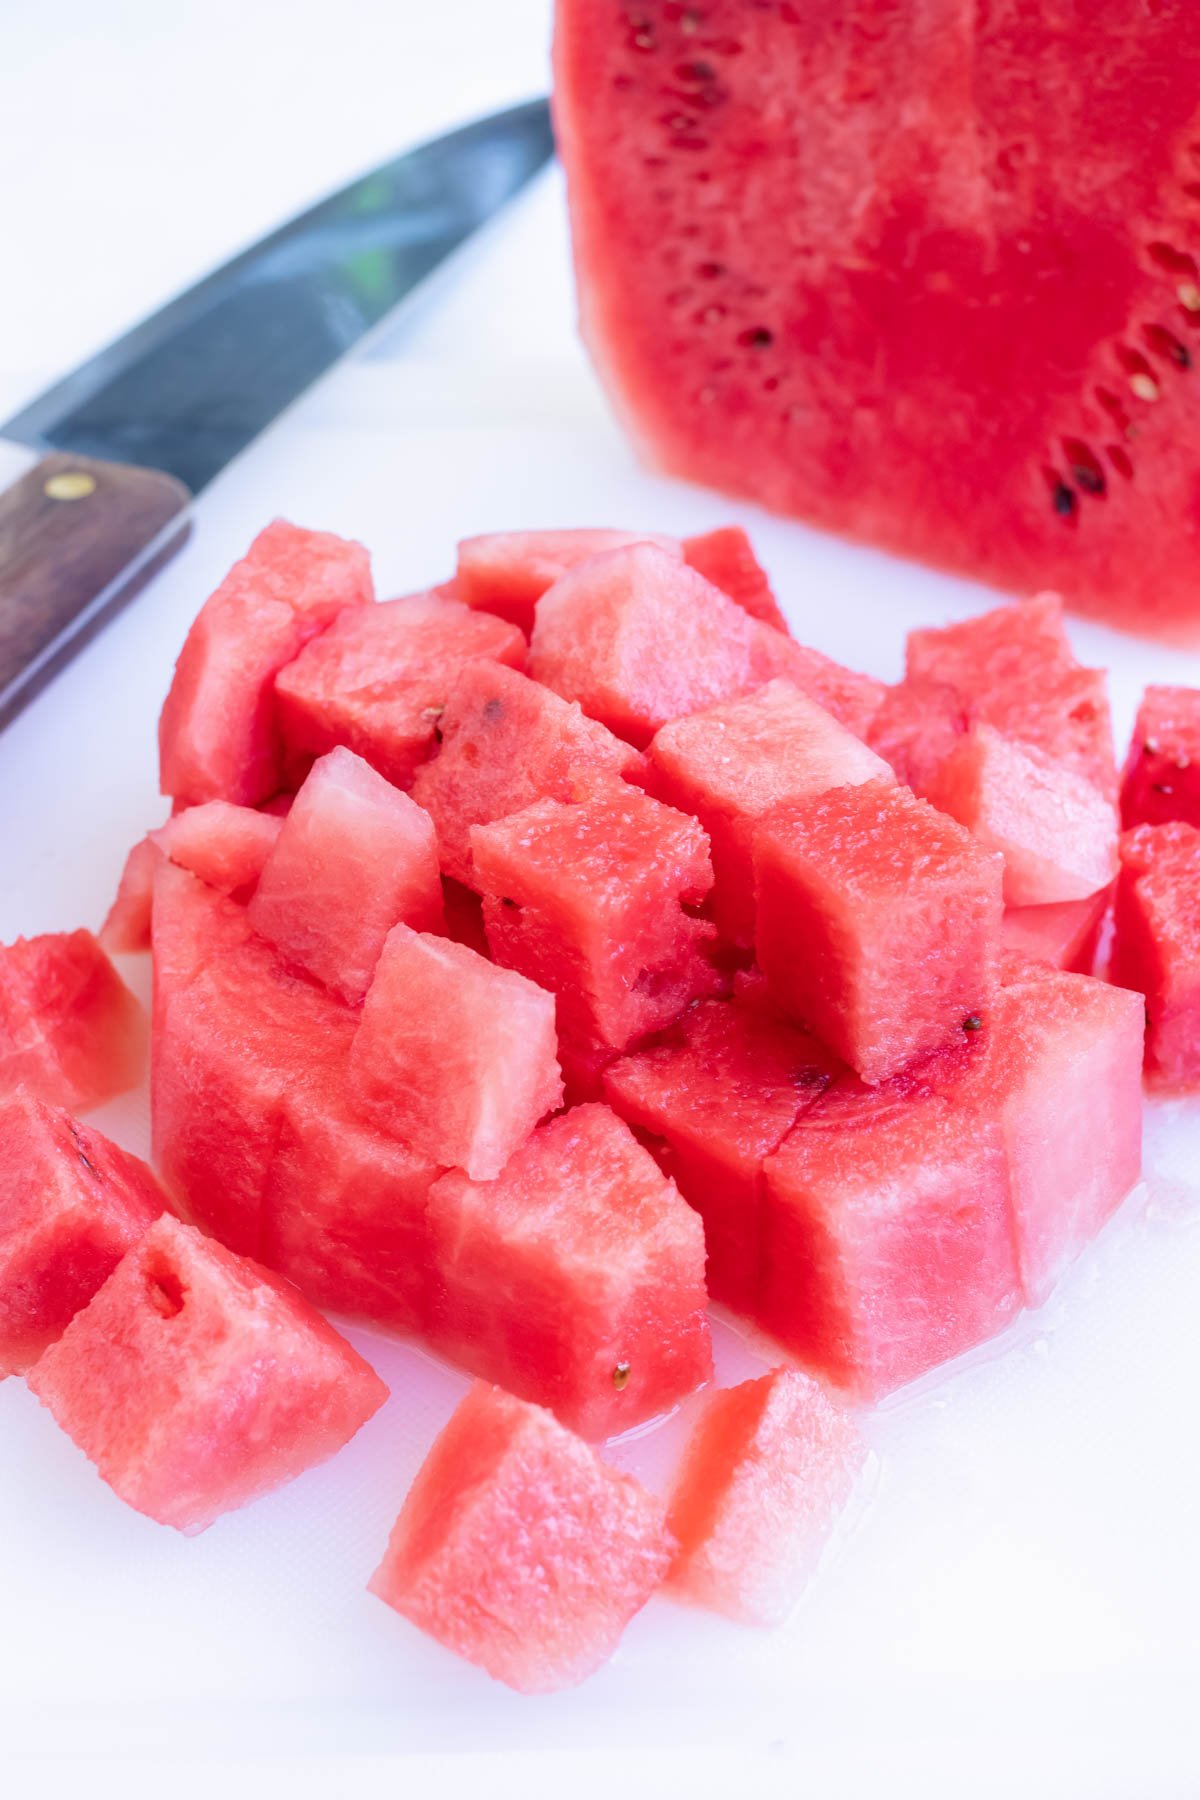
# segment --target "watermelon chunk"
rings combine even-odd
[[[29,1372],[29,1386],[121,1499],[149,1517],[191,1535],[203,1530],[222,1514],[277,1488],[340,1449],[381,1406],[389,1391],[369,1366],[288,1283],[164,1214],[128,1253],[99,1291]]]
[[[503,664],[479,660],[465,664],[450,692],[440,720],[441,746],[436,755],[418,770],[413,787],[414,798],[433,816],[443,871],[470,886],[474,880],[469,828],[505,817],[544,797],[565,802],[580,798],[597,779],[638,775],[643,760],[633,749],[571,703]]]
[[[556,1050],[553,997],[518,972],[491,964],[463,945],[397,924],[387,937],[353,1042],[348,1073],[351,1102],[365,1119],[435,1161],[464,1169],[476,1180],[492,1180],[541,1118],[561,1104],[562,1088]]]
[[[21,939],[0,948],[0,1095],[23,1085],[45,1102],[84,1113],[138,1084],[146,1057],[146,1022],[143,1010],[121,980],[93,934],[82,930]]]
[[[755,556],[747,534],[741,527],[729,526],[688,538],[683,541],[683,555],[688,564],[752,616],[786,633],[789,627],[772,590],[767,576]]]
[[[631,1477],[610,1468],[542,1410],[480,1383],[470,1391],[434,1444],[414,1482],[392,1531],[385,1557],[370,1582],[371,1592],[449,1649],[522,1693],[551,1692],[581,1682],[613,1654],[625,1627],[663,1580],[675,1545],[664,1525],[662,1505]]]
[[[962,828],[897,786],[878,781],[837,789],[776,811],[761,823],[756,842],[758,959],[778,1006],[815,1032],[869,1083],[883,1080],[918,1055],[954,1037],[967,1018],[985,1009],[995,989],[1002,905],[1000,859],[984,851]]]
[[[223,801],[211,801],[179,812],[153,836],[155,843],[164,850],[171,862],[187,869],[220,892],[244,897],[257,885],[264,867],[280,835],[281,819],[276,815]]]
[[[1117,817],[1114,805],[1092,782],[1033,747],[1007,740],[989,725],[977,724],[964,734],[925,788],[925,796],[941,810],[964,825],[984,847],[999,851],[1004,857],[1004,897],[1007,905],[1019,907],[1083,900],[1108,887],[1116,874]]]
[[[1181,687],[1152,686],[1147,688],[1140,704],[1121,784],[1122,824],[1128,830],[1140,824],[1161,824],[1177,818],[1200,827],[1200,691]]]
[[[275,675],[340,613],[373,599],[368,553],[362,546],[327,533],[304,531],[279,519],[262,532],[202,608],[188,633],[159,723],[161,791],[189,804],[220,798],[251,805],[268,798],[284,785],[282,750],[276,721],[273,687]]]
[[[705,896],[713,878],[707,838],[696,821],[623,784],[613,783],[575,805],[543,800],[508,818],[471,829],[471,844],[489,943],[497,961],[520,971],[557,995],[559,1028],[565,1040],[621,1050],[638,1037],[669,1024],[693,998],[716,992],[719,979],[703,954],[714,928],[683,910]]]
[[[1104,889],[1086,900],[1052,905],[1006,909],[1003,922],[1003,944],[1006,951],[1020,954],[1035,962],[1044,962],[1067,972],[1091,974],[1094,968],[1101,934],[1112,898],[1111,889]]]
[[[704,1237],[700,1220],[624,1124],[604,1105],[581,1105],[540,1127],[493,1182],[478,1182],[457,1171],[444,1175],[430,1190],[429,1215],[437,1268],[444,1284],[444,1309],[437,1344],[465,1367],[527,1399],[550,1407],[564,1423],[588,1438],[607,1438],[670,1408],[712,1374],[704,1279]]]
[[[151,941],[151,917],[154,883],[158,868],[165,856],[151,833],[135,843],[128,854],[119,879],[118,889],[98,936],[101,947],[109,955],[137,953],[149,950]]]
[[[460,541],[454,589],[456,597],[469,606],[481,608],[516,624],[527,637],[533,628],[536,602],[567,571],[595,556],[637,543],[650,543],[677,560],[682,553],[679,541],[663,535],[608,529],[559,529],[551,530],[490,533]]]
[[[761,1170],[764,1158],[777,1147],[799,1115],[828,1085],[838,1065],[815,1039],[783,1022],[736,1003],[713,1000],[689,1010],[667,1040],[620,1059],[604,1072],[604,1092],[615,1111],[639,1132],[704,1222],[709,1293],[739,1311],[753,1313],[757,1305],[762,1257]]]
[[[362,1000],[370,984],[389,930],[401,921],[420,931],[436,931],[444,922],[434,823],[422,808],[349,750],[338,748],[317,760],[283,823],[247,912],[254,929],[273,943],[288,962],[307,972],[351,1004]]]
[[[1014,1243],[1007,1167],[999,1130],[982,1116],[964,1115],[920,1075],[908,1074],[871,1089],[847,1076],[801,1114],[789,1135],[764,1164],[762,1324],[805,1364],[862,1401],[875,1400],[1002,1330],[1020,1307],[1022,1294]]]
[[[743,947],[754,941],[754,896],[753,843],[757,823],[774,807],[843,786],[891,777],[886,763],[833,717],[788,681],[774,680],[744,699],[723,703],[669,723],[656,734],[649,749],[652,790],[667,803],[698,818],[710,838],[714,872],[712,912],[722,936]]]
[[[60,1109],[49,1107],[21,1089],[0,1099],[0,1377],[25,1371],[60,1334],[167,1204],[164,1195],[149,1167]]]
[[[1200,395],[1190,373],[1200,327],[1200,254],[1195,227],[1200,170],[1200,46],[1183,5],[1107,0],[1092,8],[901,6],[882,0],[747,7],[744,0],[647,0],[635,9],[557,0],[555,130],[567,177],[583,330],[620,413],[651,460],[671,473],[1020,593],[1057,586],[1076,607],[1131,626],[1197,627],[1195,457]]]
[[[749,1625],[769,1626],[783,1623],[814,1571],[822,1549],[853,1488],[867,1450],[851,1418],[815,1382],[797,1370],[781,1368],[708,1397],[689,1443],[671,1497],[667,1521],[680,1546],[668,1580],[673,1593]]]
[[[302,773],[310,760],[340,745],[355,751],[397,787],[409,787],[417,768],[434,749],[439,717],[461,665],[472,657],[486,657],[520,667],[525,660],[526,640],[516,627],[431,592],[389,601],[348,614],[281,672],[275,684],[280,723],[294,771]]]
[[[1200,1083],[1200,925],[1195,900],[1200,887],[1200,830],[1180,820],[1159,825],[1143,825],[1126,834],[1121,840],[1121,870],[1116,893],[1112,980],[1145,996],[1146,1071],[1158,1086],[1183,1091]]]

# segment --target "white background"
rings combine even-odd
[[[43,1770],[3,1782],[3,1756],[72,1755],[80,1784],[107,1792],[117,1759],[140,1753],[157,1788],[209,1793],[255,1755],[257,1791],[379,1793],[725,1792],[746,1785],[818,1796],[1002,1795],[1161,1800],[1200,1793],[1196,1722],[1200,1557],[1197,1552],[1200,1204],[1194,1109],[1151,1117],[1150,1181],[1047,1310],[1004,1346],[867,1421],[879,1467],[861,1514],[793,1623],[780,1635],[752,1635],[656,1602],[635,1624],[614,1665],[576,1694],[521,1702],[422,1640],[362,1592],[406,1484],[462,1383],[401,1347],[358,1335],[394,1388],[394,1399],[343,1458],[189,1543],[121,1509],[17,1382],[0,1390],[0,1794],[46,1791]],[[560,187],[552,175],[353,367],[337,372],[211,489],[186,553],[0,742],[0,935],[100,921],[127,843],[160,816],[153,771],[154,716],[188,618],[254,530],[274,511],[365,538],[385,593],[438,578],[460,534],[503,524],[608,523],[690,530],[729,516],[722,501],[640,472],[613,427],[574,341]],[[548,9],[540,0],[149,4],[38,8],[0,0],[0,406],[30,392],[283,215],[414,138],[543,88]],[[977,608],[981,593],[743,510],[802,637],[886,676],[898,671],[903,628]],[[1200,665],[1081,626],[1075,639],[1089,659],[1111,663],[1122,730],[1146,678],[1200,679]],[[669,1451],[671,1431],[617,1453],[653,1477]],[[111,1128],[136,1145],[145,1122],[136,1103],[117,1108]],[[725,1378],[752,1365],[746,1349],[720,1331]]]

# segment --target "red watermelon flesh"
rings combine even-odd
[[[683,555],[688,564],[752,616],[786,633],[789,627],[772,590],[767,576],[755,556],[747,534],[741,527],[728,526],[683,540]]]
[[[280,835],[281,819],[276,815],[223,801],[212,801],[180,811],[152,837],[158,846],[164,850],[171,862],[186,869],[222,893],[244,897],[257,885],[264,867]]]
[[[390,928],[401,921],[420,931],[436,931],[444,922],[434,823],[423,809],[352,752],[338,747],[315,762],[278,834],[247,912],[253,929],[274,944],[286,961],[315,978],[352,1005],[365,997]]]
[[[1121,845],[1121,871],[1117,886],[1112,979],[1145,996],[1146,1069],[1155,1084],[1169,1090],[1186,1090],[1200,1084],[1200,915],[1195,898],[1200,891],[1200,830],[1181,820],[1158,825],[1143,825],[1124,835]]]
[[[781,1368],[708,1397],[687,1447],[670,1499],[668,1523],[680,1546],[669,1577],[669,1588],[678,1596],[749,1625],[782,1625],[815,1569],[825,1543],[852,1490],[867,1451],[850,1415],[830,1398],[818,1383],[796,1369]]]
[[[496,960],[527,975],[558,996],[559,1031],[565,1040],[620,1050],[640,1036],[669,1024],[692,999],[716,992],[720,981],[704,954],[714,929],[683,909],[704,899],[712,881],[707,838],[697,822],[626,785],[614,782],[575,805],[543,800],[504,820],[471,829],[471,841],[477,879],[483,891],[486,932]]]
[[[912,677],[889,688],[871,722],[865,740],[892,769],[897,778],[919,795],[923,794],[970,725],[970,708],[961,701],[955,689],[943,683]]]
[[[663,535],[610,529],[561,529],[492,533],[463,540],[458,547],[458,563],[454,586],[455,596],[469,606],[480,608],[516,624],[527,637],[532,630],[537,600],[567,571],[595,556],[638,543],[650,543],[676,559],[682,554],[679,541]]]
[[[1190,372],[1200,339],[1200,43],[1187,0],[1110,0],[1052,13],[1011,0],[981,10],[942,0],[915,9],[880,0],[747,7],[743,0],[648,0],[634,9],[605,0],[557,0],[555,129],[567,174],[583,330],[621,413],[652,460],[681,476],[1018,592],[1057,586],[1073,606],[1133,627],[1195,632],[1198,613],[1194,574],[1200,535],[1194,455],[1200,394]]]
[[[107,955],[90,931],[53,933],[0,946],[0,1095],[24,1085],[41,1101],[85,1113],[139,1083],[146,1058],[146,1023],[144,1011],[120,979]]]
[[[149,1517],[189,1534],[204,1530],[223,1514],[277,1488],[338,1451],[379,1408],[389,1393],[380,1378],[291,1285],[165,1214],[149,1229],[29,1374],[29,1385],[121,1499]]]
[[[505,665],[480,659],[465,665],[451,690],[439,722],[441,744],[437,754],[417,771],[412,794],[434,819],[443,871],[468,885],[475,883],[470,845],[470,827],[507,817],[542,797],[565,802],[580,798],[596,780],[640,774],[642,757],[571,703]]]
[[[465,945],[484,957],[491,957],[483,920],[482,898],[476,892],[450,877],[442,876],[442,888],[445,925],[445,934],[454,941]]]
[[[476,1180],[491,1181],[541,1118],[561,1103],[562,1087],[557,1057],[553,997],[519,972],[493,965],[463,945],[397,924],[388,936],[361,1014],[351,1053],[348,1074],[350,1102],[362,1118],[435,1162],[464,1169]]]
[[[38,1101],[25,1089],[0,1098],[0,1377],[25,1371],[60,1334],[166,1205],[166,1198],[149,1167],[63,1111]]]
[[[848,1076],[802,1113],[788,1137],[764,1165],[762,1325],[805,1364],[863,1401],[875,1400],[1002,1330],[1021,1305],[1006,1162],[998,1128],[983,1118],[965,1117],[922,1076],[909,1075],[870,1089]]]
[[[1138,712],[1121,786],[1122,825],[1128,830],[1140,824],[1158,825],[1176,819],[1200,827],[1200,690],[1152,685],[1145,690]]]
[[[149,950],[151,941],[151,918],[154,884],[157,871],[164,858],[164,853],[151,834],[139,840],[128,853],[119,881],[118,889],[98,936],[101,947],[110,955],[136,953]]]
[[[782,1022],[734,1002],[705,1002],[687,1012],[667,1040],[624,1057],[604,1071],[604,1092],[614,1110],[641,1134],[650,1134],[648,1145],[703,1221],[707,1256],[707,1285],[712,1297],[751,1315],[757,1308],[762,1257],[761,1170],[764,1158],[776,1149],[800,1113],[827,1087],[838,1065],[814,1038]]]
[[[430,1192],[429,1213],[436,1268],[444,1287],[444,1311],[435,1341],[456,1362],[524,1398],[551,1408],[563,1422],[589,1439],[608,1438],[668,1409],[710,1377],[712,1365],[704,1279],[704,1237],[701,1221],[623,1123],[603,1104],[576,1107],[543,1125],[518,1149],[497,1180],[480,1183],[457,1171],[441,1177]]]
[[[407,1496],[369,1590],[443,1645],[522,1693],[544,1693],[575,1685],[611,1656],[626,1625],[662,1582],[675,1546],[664,1524],[662,1504],[628,1475],[612,1470],[546,1412],[480,1382],[470,1391],[435,1442]]]
[[[962,736],[924,790],[931,803],[966,827],[983,847],[1000,852],[1004,860],[1004,895],[1007,905],[1021,907],[1082,900],[1109,886],[1116,873],[1117,816],[1113,804],[1093,783],[1034,747],[1013,742],[988,725],[976,724]]]
[[[1094,968],[1100,937],[1112,898],[1111,890],[1106,888],[1086,900],[1059,904],[1006,909],[1003,924],[1003,943],[1006,951],[1019,953],[1035,962],[1044,962],[1067,972],[1091,975]]]
[[[887,764],[832,716],[788,681],[774,680],[743,699],[722,703],[666,725],[653,738],[649,752],[652,790],[667,803],[698,818],[710,838],[714,871],[712,912],[722,936],[743,947],[754,941],[753,841],[758,822],[774,807],[845,785],[890,778]]]
[[[310,760],[340,745],[355,751],[397,787],[409,787],[417,768],[434,749],[440,712],[462,664],[481,655],[519,668],[525,661],[526,641],[517,627],[432,592],[384,602],[343,618],[280,673],[276,685],[279,719],[294,771],[302,773]]]
[[[953,1038],[966,1018],[985,1009],[995,989],[1002,907],[1000,859],[982,849],[962,828],[898,786],[878,781],[838,789],[777,810],[761,823],[756,841],[758,960],[778,1006],[817,1034],[868,1082],[882,1081],[914,1057]]]
[[[975,1117],[999,1125],[1009,1177],[1013,1221],[1024,1299],[1030,1307],[1044,1303],[1063,1271],[1098,1232],[1139,1178],[1141,1168],[1143,1005],[1140,995],[1086,977],[1034,966],[1010,975],[996,998],[965,1075],[952,1069],[946,1089],[968,1136]]]
[[[201,609],[183,646],[159,724],[161,790],[179,800],[194,803],[220,798],[251,805],[270,797],[284,785],[282,748],[277,725],[273,687],[275,675],[344,610],[359,607],[373,598],[368,554],[361,545],[325,533],[304,531],[279,519],[265,529]]]

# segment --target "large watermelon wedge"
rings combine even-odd
[[[1061,587],[1072,605],[1129,625],[1200,635],[1200,468],[1196,448],[1200,415],[1200,49],[1192,0],[695,0],[557,0],[556,125],[568,179],[584,331],[617,405],[651,459],[670,471],[1006,588]]]

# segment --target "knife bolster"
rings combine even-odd
[[[55,452],[40,460],[0,496],[0,726],[6,723],[71,655],[180,548],[188,533],[191,498],[183,484],[162,472]]]

